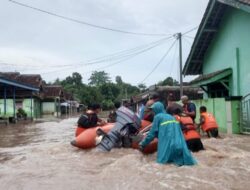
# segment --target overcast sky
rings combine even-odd
[[[0,71],[18,71],[24,74],[40,74],[46,82],[53,81],[57,78],[63,79],[74,72],[78,72],[82,75],[84,83],[87,83],[92,71],[106,71],[114,82],[116,76],[121,76],[123,81],[135,85],[137,85],[142,82],[149,86],[155,84],[169,76],[179,81],[178,44],[175,42],[176,38],[172,36],[178,32],[185,32],[198,26],[206,8],[208,0],[190,0],[186,1],[182,0],[16,0],[16,1],[54,14],[73,19],[83,23],[78,23],[15,4],[7,0],[1,0],[0,3]],[[188,55],[196,30],[183,36],[183,66]],[[113,30],[107,30],[84,25],[83,22],[106,28],[115,29]],[[132,34],[119,32],[115,32],[114,30],[136,33]],[[143,34],[157,34],[152,36]],[[190,81],[190,77],[183,80]]]

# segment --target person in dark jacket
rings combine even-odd
[[[102,126],[102,125],[106,124],[106,122],[98,117],[98,115],[101,111],[101,107],[100,104],[96,103],[91,104],[93,105],[89,105],[87,111],[83,114],[80,117],[77,122],[78,126],[78,127],[85,128],[90,128],[98,126]]]
[[[194,103],[193,103],[189,100],[188,96],[185,95],[181,97],[181,100],[183,104],[183,113],[189,116],[193,119],[193,120],[195,124],[196,112],[196,107]]]
[[[110,111],[109,115],[108,116],[108,122],[112,123],[116,122],[116,118],[117,116],[116,112],[117,110],[121,105],[121,103],[119,102],[115,102],[114,105],[114,109]]]

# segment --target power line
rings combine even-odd
[[[141,51],[141,49],[144,49],[151,46],[151,45],[155,45],[160,44],[169,39],[173,37],[171,36],[163,38],[162,39],[145,44],[132,48],[125,50],[119,51],[115,53],[110,54],[89,60],[84,63],[84,61],[80,61],[79,63],[75,63],[60,65],[49,66],[47,67],[52,68],[57,67],[55,68],[62,67],[71,67],[87,65],[91,65],[104,62],[116,60],[123,58],[124,56],[128,56],[136,52],[137,51]],[[5,65],[20,67],[27,67],[27,65],[11,64],[13,63],[1,62]],[[36,67],[36,65],[31,66],[37,68],[33,69],[30,70],[39,70],[45,66],[38,65],[40,66]],[[26,68],[25,70],[27,70]]]
[[[194,39],[195,37],[190,36],[186,35],[182,35],[189,38]]]
[[[157,44],[156,44],[147,48],[146,48],[142,50],[129,55],[124,56],[121,58],[124,58],[114,63],[112,63],[103,67],[95,69],[97,70],[104,69],[108,67],[112,66],[125,61],[130,59],[136,56],[152,49],[164,43],[159,43]],[[67,70],[65,69],[59,69],[61,70],[54,71],[43,73],[40,74],[48,74],[57,72]],[[84,66],[86,65],[81,65],[78,67]],[[169,38],[167,39],[169,40],[173,37]],[[88,71],[87,73],[89,73]],[[74,68],[75,70],[75,67]]]
[[[160,60],[151,71],[139,84],[144,82],[155,70],[161,63],[165,58],[168,54],[172,48],[176,41],[176,39],[172,44],[167,51]]]
[[[79,65],[92,65],[98,63],[109,61],[111,61],[123,58],[134,54],[134,53],[143,51],[149,47],[151,49],[150,47],[152,46],[154,47],[159,45],[163,43],[169,39],[173,37],[172,36],[168,36],[170,37],[163,38],[159,40],[152,42],[148,44],[146,44],[130,49],[122,51],[112,54],[104,56],[90,60],[85,63],[81,64],[76,64]],[[66,65],[64,66],[68,66],[70,65]],[[75,66],[74,64],[73,66]]]
[[[145,33],[133,32],[117,29],[107,27],[94,24],[83,21],[82,21],[72,18],[61,15],[38,8],[22,3],[16,1],[10,0],[8,0],[12,3],[28,8],[41,12],[46,14],[60,18],[66,20],[80,24],[81,24],[92,27],[105,30],[109,30],[110,31],[122,33],[135,35],[148,36],[165,36],[169,34],[159,34]]]
[[[199,26],[197,26],[181,34],[184,35],[193,31],[197,29]]]

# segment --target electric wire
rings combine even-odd
[[[188,38],[194,39],[196,37],[194,37],[187,35],[182,35]]]
[[[159,43],[157,44],[156,44],[147,48],[144,49],[132,54],[128,55],[122,57],[122,59],[110,64],[100,68],[95,69],[97,70],[104,69],[108,67],[112,66],[125,61],[131,59],[136,56],[152,49],[161,45],[162,44],[164,43]],[[66,69],[62,69],[54,71],[53,71],[42,73],[40,74],[48,74],[58,72],[63,71]],[[78,68],[82,66],[87,66],[85,65],[79,65]],[[172,38],[168,38],[169,41]],[[73,69],[77,68],[75,67],[75,65]],[[165,43],[168,41],[164,42]]]
[[[193,31],[197,29],[199,26],[197,26],[181,34],[184,35]]]
[[[162,44],[163,43],[168,40],[172,38],[172,36],[164,38],[163,38],[157,41],[152,42],[148,44],[147,44],[137,47],[123,51],[116,53],[118,54],[113,54],[105,56],[104,56],[90,60],[83,64],[84,65],[91,65],[102,62],[111,61],[123,58],[134,54],[138,52],[145,51],[143,50],[152,47],[150,46],[155,47]],[[79,63],[78,65],[80,65]]]
[[[148,79],[148,78],[156,69],[162,62],[168,54],[172,48],[173,46],[176,42],[176,40],[175,40],[166,52],[162,57],[160,60],[155,66],[149,73],[139,84],[144,82],[144,81]]]
[[[22,3],[13,0],[9,0],[10,2],[24,7],[38,11],[49,15],[53,16],[69,21],[74,22],[80,24],[86,25],[87,26],[96,28],[110,31],[134,35],[149,36],[165,36],[169,34],[157,34],[147,33],[133,32],[117,29],[107,27],[94,24],[83,21],[78,20],[70,17],[68,17],[51,12],[38,8]]]
[[[171,36],[168,37],[162,38],[159,40],[155,41],[145,44],[132,48],[125,50],[119,51],[115,53],[110,54],[88,60],[86,62],[82,61],[81,61],[77,63],[55,65],[53,66],[48,66],[48,68],[56,68],[60,67],[60,68],[64,67],[70,68],[68,67],[73,67],[81,65],[85,65],[86,66],[109,61],[118,60],[124,57],[128,56],[144,49],[153,45],[161,44],[166,42],[163,42],[173,37]],[[20,65],[3,62],[1,62],[5,65],[20,67],[25,67],[28,65]],[[44,66],[39,65],[32,65],[33,69],[31,69],[32,71],[39,70],[42,68],[44,68]],[[26,68],[23,70],[27,70]],[[21,69],[20,71],[22,71]]]

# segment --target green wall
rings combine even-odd
[[[13,105],[13,99],[6,99],[6,105],[7,103],[6,108],[6,116],[4,113],[4,99],[0,99],[0,115],[1,117],[5,115],[5,116],[12,117],[13,115],[14,110]]]
[[[24,99],[22,105],[23,110],[26,112],[28,117],[38,118],[41,117],[41,104],[39,100],[33,98],[31,101],[30,97],[29,99]],[[7,106],[6,107],[6,115],[4,116],[12,117],[14,112],[13,103],[13,99],[6,99]],[[0,99],[0,107],[1,113],[0,111],[0,116],[3,116],[4,114],[4,100],[2,99]],[[32,113],[31,110],[31,104],[32,106]],[[31,103],[32,102],[32,105]],[[16,111],[17,113],[17,110]]]
[[[223,98],[216,98],[212,99],[205,99],[192,101],[195,103],[197,112],[196,121],[196,123],[199,123],[200,114],[199,111],[200,106],[205,106],[207,107],[207,111],[213,114],[214,115],[219,126],[219,131],[222,132],[226,133],[227,131],[227,119],[225,109],[226,111],[226,106],[225,99]]]
[[[249,83],[250,79],[250,20],[250,13],[233,8],[229,8],[222,20],[220,27],[213,40],[206,54],[204,59],[203,70],[203,74],[211,73],[220,70],[227,68],[233,68],[233,75],[230,81],[230,89],[231,87],[230,95],[235,96],[239,95],[244,96],[250,93],[250,87]],[[237,47],[239,51],[239,56],[238,60],[239,64],[239,80],[237,80],[237,60],[236,51]]]
[[[32,100],[30,99],[24,99],[23,102],[23,108],[27,114],[29,116],[27,117],[40,118],[41,116],[41,104],[39,99],[33,98]]]
[[[219,126],[219,131],[225,133],[232,133],[236,134],[240,133],[239,120],[239,101],[227,101],[223,98],[211,98],[207,99],[195,100],[192,102],[195,103],[197,112],[196,121],[196,123],[199,123],[200,114],[199,113],[199,107],[202,106],[206,106],[207,108],[207,112],[209,112],[213,114],[214,115]]]
[[[55,110],[56,112],[55,107],[55,102],[42,102],[42,113],[45,114],[54,114]]]

